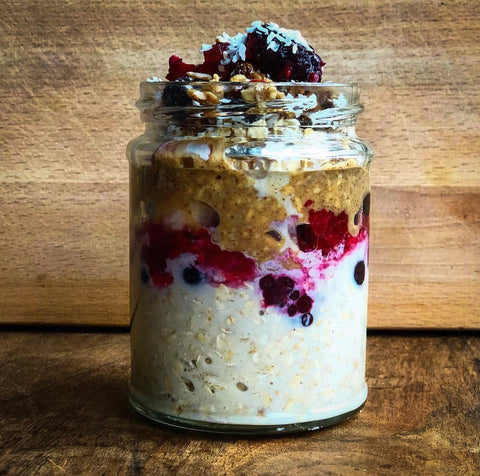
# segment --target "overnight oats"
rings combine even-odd
[[[298,32],[284,29],[273,23],[254,22],[243,34],[219,36],[214,44],[202,46],[204,62],[194,66],[172,55],[166,81],[152,80],[141,83],[141,96],[137,104],[147,131],[128,145],[130,165],[131,321],[132,369],[130,383],[130,401],[139,412],[155,420],[178,427],[237,434],[257,434],[322,428],[347,418],[362,408],[366,398],[365,363],[368,273],[369,183],[370,146],[355,135],[356,118],[362,110],[355,84],[320,83],[324,63]]]

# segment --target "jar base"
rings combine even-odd
[[[179,430],[186,430],[214,434],[219,434],[235,436],[256,436],[277,435],[317,430],[335,425],[350,418],[360,411],[364,406],[366,400],[356,408],[333,417],[312,421],[285,424],[285,425],[276,424],[270,425],[251,425],[209,422],[207,421],[198,421],[175,416],[168,415],[146,407],[138,401],[130,394],[129,399],[131,406],[141,415],[157,423]]]

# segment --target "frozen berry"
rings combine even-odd
[[[294,290],[290,295],[289,297],[290,299],[295,301],[296,300],[300,297],[300,292],[298,290]]]
[[[301,251],[306,252],[312,251],[316,249],[316,237],[310,224],[299,224],[296,228],[297,242],[299,247]]]
[[[317,211],[309,210],[309,219],[310,225],[301,225],[297,226],[297,240],[299,247],[302,251],[322,250],[322,254],[326,256],[333,250],[346,241],[350,235],[348,229],[348,216],[344,211],[335,216],[334,212],[323,209]]]
[[[317,54],[299,37],[296,31],[280,29],[275,23],[265,23],[248,33],[246,43],[246,61],[252,64],[254,68],[261,71],[275,81],[302,81],[317,82],[321,80],[322,68],[325,64]]]
[[[299,312],[304,313],[309,312],[312,307],[313,302],[311,298],[307,295],[303,295],[297,300],[296,305]]]
[[[231,65],[222,65],[223,53],[229,48],[229,43],[219,42],[211,46],[211,48],[203,52],[204,56],[204,62],[198,65],[185,63],[178,55],[172,55],[169,60],[169,70],[166,79],[170,81],[175,81],[184,76],[189,72],[205,73],[210,75],[219,74],[222,79],[228,78],[231,70]]]
[[[282,276],[275,278],[272,274],[268,274],[260,279],[259,284],[260,288],[261,288],[265,305],[276,305],[283,307],[287,301],[290,294],[294,287],[294,281],[290,278],[286,276]]]
[[[298,117],[298,119],[300,123],[301,126],[308,127],[312,125],[313,123],[312,119],[308,116],[304,114],[302,114],[302,115]]]
[[[251,114],[247,113],[244,115],[244,119],[246,123],[252,124],[262,119],[265,116],[263,116],[259,114]]]
[[[287,312],[290,317],[293,317],[297,312],[298,311],[296,306],[294,305],[296,304],[293,304],[288,307]]]
[[[284,276],[280,276],[282,277],[277,278],[277,284],[279,292],[283,295],[281,296],[286,298],[286,297],[290,294],[294,287],[294,282],[291,278]]]
[[[357,263],[354,270],[354,276],[355,280],[358,285],[362,285],[364,281],[365,277],[365,264],[363,260]]]
[[[196,268],[192,266],[190,266],[183,269],[183,277],[185,281],[189,284],[199,284],[202,278],[200,271]]]
[[[162,95],[163,104],[168,107],[173,107],[177,106],[182,107],[192,104],[190,98],[187,96],[185,87],[178,84],[171,83],[166,85],[163,91],[163,97]]]
[[[307,312],[301,316],[301,321],[303,326],[307,327],[311,325],[313,321],[313,317],[311,313]]]

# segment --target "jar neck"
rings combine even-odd
[[[279,129],[308,129],[323,130],[349,128],[354,125],[363,108],[359,102],[359,87],[353,84],[315,83],[243,83],[203,82],[142,82],[141,87],[141,96],[135,105],[140,109],[142,122],[153,124],[160,128],[165,125],[178,127],[181,134],[190,129],[200,132],[206,129],[222,128],[267,127],[272,134]]]
[[[136,102],[146,129],[145,135],[149,138],[148,143],[162,143],[174,141],[221,141],[225,157],[233,160],[258,157],[267,160],[309,160],[313,157],[322,163],[354,159],[360,164],[368,164],[371,158],[371,148],[356,136],[355,124],[363,108],[359,102],[359,91],[356,85],[338,85],[327,83],[316,84],[308,83],[261,83],[167,82],[147,82],[141,84],[141,98]],[[170,146],[176,150],[183,150],[180,144]]]

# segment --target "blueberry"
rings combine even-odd
[[[149,274],[145,268],[142,268],[141,273],[141,278],[142,282],[146,284],[147,283],[149,282],[150,278]]]
[[[183,279],[189,284],[198,284],[202,281],[202,276],[199,270],[192,266],[190,266],[183,269]]]
[[[364,281],[365,277],[365,265],[364,260],[360,261],[356,264],[354,272],[354,276],[355,280],[358,285],[362,285]]]
[[[301,318],[302,325],[305,327],[307,327],[311,325],[313,321],[313,317],[311,313],[310,314],[309,312],[302,315]]]

